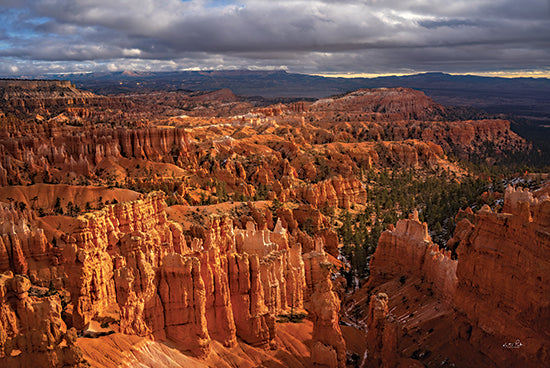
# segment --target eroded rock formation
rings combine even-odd
[[[200,95],[168,93],[153,96],[91,97],[76,89],[70,93],[81,96],[79,101],[69,103],[65,85],[50,87],[57,92],[55,113],[44,108],[30,107],[14,117],[4,117],[1,122],[5,129],[0,134],[0,185],[52,183],[115,185],[150,190],[164,182],[176,186],[182,203],[184,194],[191,194],[185,201],[200,202],[200,195],[220,197],[220,193],[246,197],[304,201],[318,208],[336,206],[347,209],[356,204],[364,203],[365,189],[360,182],[361,173],[387,165],[421,169],[444,168],[453,172],[462,171],[447,160],[446,154],[451,153],[465,157],[472,155],[488,156],[525,150],[530,146],[510,130],[509,122],[502,120],[446,121],[446,108],[436,104],[420,92],[408,89],[359,90],[340,97],[320,100],[314,103],[282,104],[268,108],[254,109],[248,104],[242,114],[225,114],[223,105],[238,104],[228,91]],[[23,101],[41,101],[42,97],[31,87],[26,90],[18,87],[21,91],[8,93],[7,102],[14,100],[16,95]],[[41,124],[29,113],[37,110],[42,115]],[[187,106],[178,112],[176,106]]]
[[[389,315],[388,296],[384,293],[379,293],[371,296],[368,312],[367,329],[368,327],[367,340],[368,358],[366,362],[366,366],[371,367],[378,367],[385,368],[396,367],[398,362],[397,329],[397,324],[393,316]]]
[[[318,249],[306,255],[306,280],[307,278],[310,293],[308,310],[311,312],[314,324],[312,353],[311,353],[313,365],[319,367],[344,368],[346,361],[346,352],[345,343],[339,325],[339,321],[340,301],[337,295],[333,292],[330,277],[333,265],[326,260],[326,254]]]
[[[432,284],[442,297],[453,297],[456,293],[457,278],[456,274],[457,262],[451,259],[451,252],[440,250],[438,245],[433,243],[428,232],[427,224],[419,221],[416,210],[407,220],[399,220],[394,229],[383,232],[379,241],[379,246],[375,252],[370,263],[371,273],[369,284],[378,285],[395,278],[403,276],[415,276],[420,277]]]
[[[47,296],[44,290],[33,288],[29,279],[21,275],[7,274],[0,275],[0,361],[3,367],[22,367],[26,366],[43,367],[83,367],[88,366],[83,359],[81,351],[75,344],[77,337],[76,329],[68,329],[61,317],[62,307],[59,295],[53,295]],[[34,294],[38,296],[30,296],[29,293]]]
[[[0,354],[10,367],[24,366],[36,358],[46,366],[77,366],[85,364],[75,343],[77,331],[84,338],[117,334],[104,340],[119,345],[123,335],[143,346],[166,352],[169,345],[201,360],[201,364],[216,366],[226,358],[235,365],[269,364],[269,349],[280,349],[280,361],[296,366],[344,367],[348,358],[340,324],[340,297],[346,294],[333,278],[334,264],[346,268],[338,254],[338,237],[332,220],[338,212],[365,207],[371,174],[387,166],[425,173],[443,170],[459,178],[465,171],[447,159],[447,154],[488,157],[528,149],[528,144],[510,130],[505,120],[460,121],[446,108],[436,104],[420,92],[407,89],[361,90],[312,103],[302,102],[257,107],[226,90],[209,93],[173,92],[113,97],[97,96],[64,82],[5,82],[0,83],[4,99],[0,103],[0,272],[7,272],[0,281]],[[453,342],[465,349],[489,341],[493,344],[463,362],[465,366],[499,364],[507,361],[528,366],[548,359],[548,335],[540,328],[548,319],[546,262],[536,262],[547,247],[548,201],[543,195],[509,190],[502,215],[485,209],[460,223],[451,244],[457,246],[458,262],[431,241],[428,231],[415,214],[383,234],[372,262],[368,289],[381,288],[371,299],[367,324],[368,364],[389,367],[418,364],[424,356],[428,366],[446,359],[445,353],[418,349],[426,344],[438,345],[439,341]],[[276,322],[301,318],[305,310],[309,315],[303,329]],[[500,355],[501,343],[514,338],[522,345]],[[507,273],[520,269],[511,283],[505,283]],[[251,361],[240,361],[239,354],[252,354]],[[456,340],[443,340],[441,329]],[[93,343],[86,343],[87,352],[94,351]],[[523,246],[524,239],[534,239],[533,244]],[[168,220],[167,203],[179,205],[171,207]],[[508,314],[515,322],[505,325]]]
[[[512,363],[527,366],[539,366],[550,360],[550,337],[546,328],[550,321],[550,241],[549,235],[550,225],[550,198],[545,194],[538,198],[528,191],[509,187],[506,191],[502,213],[495,213],[485,206],[476,214],[473,225],[465,218],[463,226],[470,229],[457,235],[459,244],[457,251],[459,259],[457,270],[458,285],[455,305],[468,316],[474,326],[480,327],[484,334],[502,337],[504,349],[510,354],[501,354],[497,351],[490,352],[492,358],[498,363],[503,365]],[[484,336],[474,335],[470,337],[482,345]],[[522,345],[515,348],[508,348],[507,343],[515,344],[517,340]]]
[[[164,198],[161,193],[152,193],[141,199],[107,206],[103,209],[72,219],[71,232],[53,235],[56,242],[55,248],[43,233],[38,231],[43,242],[27,243],[14,259],[12,244],[22,243],[15,231],[8,245],[12,255],[8,258],[29,266],[20,269],[20,273],[33,274],[36,282],[60,289],[66,304],[61,308],[59,297],[49,297],[49,305],[54,301],[60,323],[66,323],[80,331],[99,321],[123,333],[159,340],[168,340],[197,357],[208,357],[213,338],[228,347],[235,346],[238,338],[251,345],[262,347],[275,346],[276,316],[304,311],[304,307],[311,308],[313,319],[316,356],[325,350],[332,351],[330,365],[342,367],[345,360],[345,348],[338,325],[339,300],[331,290],[330,269],[322,253],[308,258],[308,267],[314,270],[307,279],[301,244],[290,238],[280,219],[273,230],[258,230],[255,223],[249,221],[245,229],[234,228],[231,220],[214,220],[202,238],[194,238],[189,244],[184,238],[181,225],[167,219]],[[55,271],[48,274],[33,269],[33,260],[39,250],[43,259],[56,259]],[[30,287],[30,281],[22,276],[16,276],[26,285]],[[8,325],[4,325],[4,334],[13,335]],[[17,322],[22,316],[8,317]],[[14,221],[17,213],[12,211]]]
[[[550,268],[547,264],[550,246],[548,234],[550,206],[550,198],[543,191],[538,197],[526,190],[509,187],[506,191],[502,213],[493,212],[487,205],[458,224],[451,245],[457,245],[458,260],[451,259],[449,252],[442,252],[431,241],[425,224],[420,223],[415,214],[408,220],[400,220],[395,229],[383,232],[371,264],[371,278],[368,286],[405,294],[401,299],[395,298],[390,307],[400,311],[409,301],[405,290],[413,285],[435,296],[426,302],[438,311],[433,315],[427,313],[421,303],[413,304],[409,317],[398,317],[398,352],[410,349],[411,340],[407,337],[412,325],[416,330],[437,317],[443,326],[448,318],[453,318],[457,328],[445,337],[456,344],[475,347],[476,351],[461,355],[453,351],[446,351],[447,359],[458,365],[511,366],[539,367],[549,360],[550,339],[545,328],[549,323],[548,304]],[[386,298],[372,297],[369,320],[373,330],[369,332],[373,360],[378,361],[388,355],[387,345],[394,346],[394,339],[384,343],[387,319],[379,319],[386,309]],[[434,349],[426,345],[420,345],[420,349]],[[484,355],[476,355],[478,350]],[[430,359],[422,353],[422,358]]]

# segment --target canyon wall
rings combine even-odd
[[[383,232],[371,263],[371,275],[368,286],[373,289],[385,284],[387,289],[400,290],[388,285],[395,282],[406,283],[409,278],[420,279],[422,289],[434,294],[435,298],[456,309],[453,315],[457,322],[458,330],[447,333],[450,338],[473,346],[484,355],[476,358],[468,355],[452,357],[466,366],[476,363],[491,366],[514,366],[537,367],[544,366],[550,358],[550,336],[546,328],[550,322],[549,308],[550,282],[550,238],[548,234],[550,227],[550,198],[544,193],[534,196],[530,191],[509,187],[506,191],[502,213],[493,212],[486,204],[481,210],[458,223],[455,236],[449,243],[457,246],[458,260],[451,259],[449,252],[439,250],[438,246],[432,243],[425,224],[418,221],[417,215],[413,214],[409,220],[400,220],[395,228]],[[390,338],[388,343],[381,342],[388,338],[369,331],[372,353],[378,361],[395,359],[386,344],[395,345],[394,338]],[[382,333],[393,316],[387,314],[382,320],[375,310],[381,309],[384,300],[371,300],[371,325]],[[397,340],[406,344],[404,321],[400,321]],[[407,345],[401,345],[398,350],[405,350]],[[414,307],[421,310],[421,304]],[[383,366],[396,366],[388,363]],[[378,320],[386,321],[381,325]]]
[[[0,79],[0,88],[12,87],[24,89],[35,89],[41,87],[75,87],[70,81],[66,80],[40,80],[32,79],[34,80],[16,79]]]
[[[469,229],[458,234],[458,264],[457,271],[458,285],[455,300],[456,307],[467,315],[474,326],[478,326],[485,334],[501,336],[504,343],[518,343],[516,349],[504,344],[506,349],[514,353],[505,355],[492,351],[491,357],[498,363],[504,365],[516,362],[524,366],[541,366],[550,360],[550,335],[546,327],[550,324],[550,222],[550,199],[546,193],[538,198],[527,190],[508,187],[505,194],[504,205],[501,213],[495,213],[488,207],[482,208],[476,215],[473,224],[464,218],[461,228]],[[484,336],[473,336],[481,344]]]

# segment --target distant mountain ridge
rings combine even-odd
[[[458,101],[475,99],[475,94],[482,94],[486,97],[499,98],[532,98],[550,100],[550,94],[544,96],[540,94],[550,92],[550,79],[542,78],[513,78],[485,77],[469,75],[453,75],[442,73],[426,73],[403,76],[391,76],[372,78],[337,78],[291,73],[283,71],[256,71],[236,70],[234,71],[189,71],[167,72],[114,72],[48,75],[47,78],[68,79],[79,87],[90,89],[97,93],[120,93],[139,90],[151,90],[184,89],[208,91],[227,88],[239,95],[271,97],[301,97],[320,98],[361,88],[394,87],[407,87],[422,90],[435,99],[444,98]]]
[[[63,74],[40,76],[44,78],[68,79],[79,88],[87,89],[99,94],[110,94],[162,90],[173,90],[212,91],[226,88],[238,95],[249,96],[296,98],[321,98],[363,88],[396,87],[406,87],[421,90],[437,102],[445,105],[478,107],[492,113],[508,113],[523,116],[550,119],[550,78],[513,78],[485,77],[469,75],[453,75],[442,73],[426,73],[403,76],[391,76],[372,78],[335,78],[277,71],[222,70],[218,71],[137,72],[128,71],[120,72],[103,72],[75,74]]]

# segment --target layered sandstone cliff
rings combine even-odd
[[[541,366],[550,359],[550,336],[546,328],[550,322],[550,262],[550,198],[545,194],[538,198],[528,191],[509,187],[506,191],[502,213],[495,213],[486,206],[476,214],[473,225],[466,218],[460,227],[468,229],[458,234],[456,240],[459,244],[457,251],[459,260],[457,270],[458,285],[455,300],[456,307],[467,315],[473,325],[479,327],[485,334],[502,337],[503,349],[509,354],[502,354],[496,348],[487,353],[499,364],[520,364],[526,366]],[[483,336],[471,336],[482,344]]]
[[[310,110],[315,111],[347,111],[362,112],[374,117],[378,120],[408,120],[406,119],[419,120],[440,118],[444,110],[441,106],[436,104],[422,92],[407,88],[380,88],[378,89],[362,89],[348,93],[344,95],[333,98],[322,99],[317,101],[311,105]]]
[[[407,220],[399,220],[394,229],[383,232],[379,240],[379,244],[370,262],[371,274],[369,278],[369,285],[379,285],[390,280],[404,276],[413,276],[420,277],[435,288],[443,298],[452,298],[456,292],[457,278],[456,273],[457,261],[451,259],[451,255],[449,251],[440,250],[438,245],[433,243],[428,232],[427,224],[419,221],[416,210]]]
[[[395,309],[398,330],[397,338],[385,338],[386,319],[381,319],[378,310],[387,310],[382,304],[389,304],[378,297],[371,302],[369,333],[371,356],[376,361],[388,361],[394,359],[392,349],[397,339],[397,352],[411,350],[411,327],[416,331],[430,325],[434,326],[431,330],[437,336],[438,328],[431,321],[438,317],[438,326],[444,326],[454,318],[456,325],[445,337],[449,342],[473,349],[467,354],[461,355],[444,347],[434,351],[433,341],[426,337],[415,337],[412,342],[426,341],[413,356],[422,358],[430,366],[434,363],[421,349],[428,349],[438,356],[446,356],[448,361],[467,366],[516,366],[541,367],[549,360],[550,339],[545,328],[549,321],[547,296],[550,275],[547,263],[549,244],[547,233],[549,225],[550,199],[543,191],[538,198],[526,190],[508,187],[502,213],[493,212],[486,204],[471,220],[464,219],[458,224],[451,244],[457,244],[458,260],[451,259],[449,253],[440,251],[430,240],[425,224],[420,223],[414,214],[409,220],[400,220],[395,229],[384,232],[371,262],[371,275],[369,287],[403,295],[402,299],[390,297],[390,308]],[[411,285],[432,295],[427,301],[409,304]],[[436,312],[427,313],[426,305],[432,305]],[[405,307],[410,315],[401,317]],[[382,364],[396,367],[395,362]],[[408,357],[402,353],[401,359]]]
[[[447,160],[446,154],[487,157],[528,149],[528,144],[510,130],[509,122],[502,120],[446,121],[446,108],[434,103],[420,92],[407,89],[360,90],[341,96],[310,103],[281,104],[268,109],[245,109],[246,113],[235,115],[219,114],[221,108],[235,98],[226,91],[202,95],[172,93],[118,97],[83,97],[86,101],[79,103],[57,96],[57,113],[33,104],[48,104],[32,87],[21,89],[20,99],[30,106],[20,108],[25,114],[1,118],[0,124],[5,127],[0,134],[0,185],[26,185],[34,183],[51,183],[113,185],[145,191],[161,188],[166,185],[175,186],[181,196],[178,203],[184,203],[183,195],[190,194],[193,202],[200,202],[200,195],[222,201],[225,194],[238,198],[276,198],[282,201],[305,201],[319,208],[335,206],[347,208],[364,202],[365,193],[357,179],[368,170],[387,166],[413,168],[421,170],[442,168],[458,173],[462,170]],[[15,96],[8,97],[7,102],[15,101]],[[58,86],[54,90],[74,87]]]
[[[80,328],[91,318],[109,309],[116,301],[120,307],[121,331],[146,336],[168,337],[200,356],[208,352],[209,330],[226,345],[233,344],[237,336],[254,346],[269,343],[274,337],[274,315],[284,312],[290,307],[301,308],[301,298],[296,298],[303,286],[300,268],[301,251],[287,248],[281,227],[277,232],[280,245],[271,241],[269,230],[257,231],[252,223],[243,231],[215,222],[203,240],[196,239],[189,249],[176,223],[167,222],[161,197],[150,196],[145,200],[151,202],[137,214],[132,212],[140,203],[111,206],[105,215],[95,214],[76,232],[77,258],[85,260],[81,272],[92,283],[97,280],[95,285],[83,286],[71,293],[76,306],[73,320]],[[102,255],[115,259],[114,270],[109,269],[109,262],[101,262]],[[81,254],[87,249],[92,250],[99,256],[89,258]],[[174,288],[177,280],[188,280],[183,288]],[[97,262],[108,265],[104,271]],[[123,223],[127,218],[132,218],[133,222]],[[194,341],[197,347],[193,348],[190,341]],[[159,314],[165,318],[154,318]],[[294,253],[294,261],[289,257]]]
[[[486,155],[502,154],[510,150],[524,150],[527,145],[523,139],[511,131],[509,121],[497,119],[474,120],[458,119],[453,110],[435,103],[422,92],[406,88],[381,88],[377,89],[362,89],[340,96],[319,100],[312,104],[309,109],[311,118],[319,121],[318,126],[325,126],[339,122],[349,122],[338,124],[339,128],[349,133],[349,138],[361,137],[365,140],[399,141],[413,139],[436,143],[445,149],[463,157],[467,157],[474,153]],[[349,121],[356,121],[356,124],[350,125]]]

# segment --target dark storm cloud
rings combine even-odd
[[[99,70],[104,69],[152,69],[278,67],[283,66],[298,72],[367,72],[374,73],[435,70],[462,72],[507,69],[550,68],[550,5],[548,0],[459,0],[452,2],[440,0],[375,0],[353,1],[303,0],[292,1],[122,0],[0,0],[0,74],[27,72]]]

